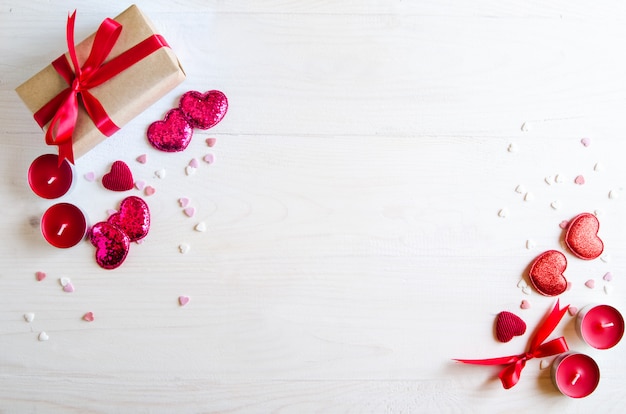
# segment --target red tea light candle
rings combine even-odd
[[[50,245],[60,248],[68,248],[77,244],[84,239],[87,229],[87,221],[84,214],[79,208],[72,204],[66,203],[59,203],[50,207],[43,215],[41,221],[41,229],[43,236]]]
[[[579,335],[586,344],[598,349],[608,349],[614,347],[621,339],[624,333],[624,320],[620,312],[612,306],[606,305],[588,305],[578,312],[576,326]]]
[[[68,192],[71,188],[74,181],[74,167],[65,159],[59,167],[58,156],[54,154],[46,154],[40,156],[33,161],[28,170],[28,181],[30,186],[34,193],[43,198],[50,199],[59,198]]]
[[[600,372],[598,366],[594,360],[590,357],[580,353],[571,352],[562,354],[555,359],[552,366],[552,379],[555,385],[560,392],[572,398],[582,398],[591,394],[596,388],[600,379]]]

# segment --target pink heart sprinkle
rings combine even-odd
[[[581,144],[586,147],[590,146],[591,142],[591,139],[589,138],[582,138],[581,140]]]
[[[142,164],[145,164],[147,161],[147,156],[146,154],[142,154],[136,158],[136,161]]]
[[[520,303],[520,308],[523,309],[529,309],[530,307],[530,303],[526,300],[522,300],[521,305]]]
[[[565,220],[564,220],[559,223],[559,227],[562,229],[566,229],[568,227],[569,221]]]
[[[582,175],[578,175],[575,179],[574,182],[579,185],[581,185],[585,184],[585,180],[583,176]]]
[[[216,142],[216,138],[207,138],[206,141],[207,146],[212,147],[214,146]]]
[[[83,315],[82,319],[88,322],[93,322],[94,320],[94,316],[93,312],[88,312]]]
[[[190,201],[189,198],[185,197],[182,197],[178,199],[178,204],[179,202],[180,207],[184,208],[188,206]]]
[[[154,187],[150,186],[146,186],[144,192],[146,196],[150,196],[154,194],[156,191],[156,189]]]
[[[567,282],[566,291],[567,291],[571,290],[572,286],[572,282],[570,281]]]
[[[197,210],[193,207],[188,207],[183,210],[185,215],[189,216],[187,217],[192,217],[195,215],[196,211]]]
[[[215,157],[214,154],[208,154],[203,157],[203,159],[204,161],[210,164],[211,164],[215,161]]]
[[[184,306],[188,304],[190,300],[190,297],[186,296],[179,296],[178,300],[180,305],[180,306]]]
[[[89,182],[91,182],[95,181],[96,177],[94,172],[86,172],[88,173],[84,174],[84,178]]]
[[[197,159],[196,158],[192,158],[194,159],[191,159],[188,165],[193,168],[197,168],[199,167],[199,163]]]
[[[608,282],[610,282],[612,280],[612,276],[611,272],[607,272],[603,277],[603,281],[604,280]]]
[[[63,291],[70,293],[74,292],[74,287],[72,283],[70,282],[69,282],[63,286]]]
[[[146,184],[147,183],[143,180],[138,180],[136,181],[135,182],[135,188],[140,191],[141,191],[145,188]]]
[[[589,280],[585,282],[585,286],[590,289],[594,289],[595,285],[595,281],[592,279]]]
[[[575,316],[578,312],[578,308],[574,306],[569,306],[568,311],[571,316]]]
[[[41,281],[45,279],[46,277],[46,273],[41,271],[37,271],[35,274],[36,278],[37,281]]]

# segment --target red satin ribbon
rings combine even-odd
[[[527,361],[533,358],[541,358],[559,354],[565,352],[569,349],[564,337],[560,337],[549,341],[545,343],[544,342],[557,326],[568,309],[569,305],[565,306],[563,309],[559,309],[559,300],[551,312],[539,327],[536,333],[531,340],[529,348],[527,352],[522,354],[511,356],[496,358],[472,360],[474,359],[454,359],[462,363],[482,365],[506,365],[506,367],[498,374],[504,388],[508,389],[516,385],[520,378],[521,373]]]
[[[160,48],[169,46],[161,35],[153,35],[106,63],[104,62],[121,34],[122,25],[109,18],[105,19],[97,30],[90,54],[82,67],[79,66],[74,43],[74,26],[76,10],[68,18],[66,33],[68,48],[72,66],[63,54],[51,64],[69,85],[34,114],[35,121],[43,128],[50,121],[45,138],[46,144],[59,146],[59,165],[67,158],[73,164],[72,138],[75,128],[78,114],[79,96],[87,113],[99,130],[108,137],[120,129],[109,117],[99,100],[91,94],[90,89],[100,85],[146,57]]]

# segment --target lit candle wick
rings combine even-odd
[[[66,229],[67,225],[67,224],[63,223],[65,224],[62,224],[58,232],[57,233],[58,236],[61,236],[64,230]]]
[[[615,326],[613,322],[607,322],[609,323],[605,323],[601,324],[602,329],[603,328],[607,328]]]
[[[581,374],[577,372],[571,382],[571,385],[576,385],[577,382],[581,376]]]
[[[57,178],[58,177],[54,176],[50,178],[47,182],[48,185],[49,183],[49,185],[53,183]]]

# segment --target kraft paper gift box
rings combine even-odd
[[[179,84],[185,79],[185,74],[174,52],[167,46],[161,47],[103,83],[90,89],[91,94],[99,101],[109,118],[117,127],[121,128]],[[15,89],[30,111],[34,114],[64,90],[68,88],[68,83],[57,71],[51,64]],[[153,25],[137,6],[133,5],[113,19],[122,25],[121,33],[113,46],[102,67],[108,62],[134,46],[157,33]],[[78,158],[107,138],[97,127],[87,113],[83,105],[79,104],[72,145],[74,158]],[[95,33],[76,45],[76,51],[79,67],[82,67],[90,53],[95,37]],[[65,53],[69,66],[73,70],[70,55]],[[65,29],[60,23],[59,30]],[[47,129],[50,122],[42,128]]]

